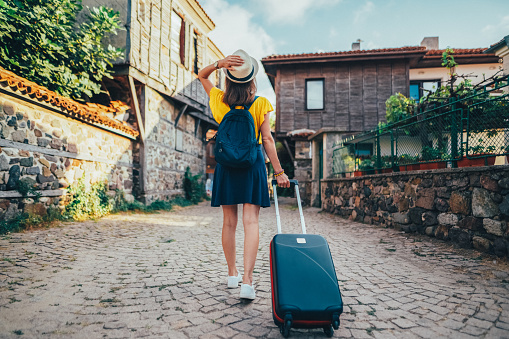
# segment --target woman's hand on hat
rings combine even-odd
[[[235,67],[240,66],[244,64],[244,60],[239,56],[235,55],[230,55],[225,58],[220,60],[218,63],[218,67],[221,68],[225,68],[229,70],[235,70]]]

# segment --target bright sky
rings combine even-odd
[[[241,47],[258,60],[272,54],[306,53],[344,51],[351,49],[351,43],[361,38],[361,49],[368,49],[411,46],[418,46],[425,36],[439,36],[439,47],[466,48],[487,47],[509,34],[509,0],[367,0],[198,0],[216,25],[216,29],[208,35],[226,56]],[[275,95],[261,66],[257,77],[258,94],[266,97],[275,105]]]

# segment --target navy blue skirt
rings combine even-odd
[[[245,169],[239,169],[227,167],[217,164],[215,169],[212,192],[211,203],[211,207],[218,207],[222,205],[234,205],[247,203],[264,207],[270,207],[270,201],[268,189],[267,175],[263,153],[259,145],[257,159],[255,163],[252,167]]]

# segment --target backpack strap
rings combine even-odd
[[[255,96],[255,97],[252,103],[248,105],[244,105],[244,109],[249,110],[254,103],[259,97],[260,96]],[[258,132],[257,143],[260,140],[261,132],[261,125]],[[229,107],[231,110],[235,109],[235,107],[237,106],[233,105]]]
[[[259,96],[255,96],[255,97],[252,103],[247,106],[248,105],[243,106],[248,110],[249,110],[251,106],[252,106]]]

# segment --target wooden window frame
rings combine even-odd
[[[199,37],[197,32],[195,31],[194,30],[193,39],[193,44],[194,58],[192,68],[193,66],[193,73],[197,75],[199,71],[198,66],[198,39]]]
[[[170,48],[171,60],[176,63],[179,63],[185,67],[185,21],[184,17],[176,8],[172,9],[171,17],[172,19],[170,25],[171,25],[170,30],[171,34],[170,39],[170,46],[173,45],[173,42],[177,42],[179,47],[178,54],[179,55],[174,57],[171,47]],[[180,30],[178,33],[178,40],[173,38],[173,29],[175,26],[174,18],[175,20],[177,16],[180,20]],[[173,16],[175,13],[176,17]]]
[[[216,87],[220,89],[222,89],[222,75],[223,77],[222,71],[223,73],[222,69],[220,69],[216,71]]]
[[[180,56],[180,60],[181,64],[185,66],[185,59],[186,55],[185,51],[186,47],[186,33],[185,35],[186,29],[186,24],[184,19],[181,15],[181,20],[182,20],[181,24],[180,35],[180,52],[179,50]]]
[[[306,111],[321,111],[325,110],[325,78],[308,78],[310,79],[305,79],[305,102],[304,100],[305,107],[304,107]],[[322,83],[322,108],[308,108],[308,101],[307,94],[308,82],[310,81],[321,81]]]

